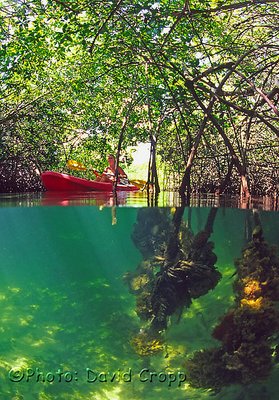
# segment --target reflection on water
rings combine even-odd
[[[0,377],[0,399],[58,400],[97,399],[127,400],[156,399],[190,400],[201,399],[234,400],[277,399],[279,395],[278,315],[279,283],[278,249],[279,245],[279,213],[272,212],[219,208],[191,207],[187,208],[119,207],[113,216],[111,207],[4,207],[0,208],[0,304],[1,308],[0,343],[1,350]]]
[[[103,192],[92,191],[88,192],[50,192],[30,193],[8,194],[0,194],[0,207],[21,206],[21,207],[44,206],[83,206],[87,205],[102,206],[119,206],[138,207],[155,206],[164,207],[181,206],[182,202],[181,198],[177,192],[163,192],[155,197],[153,193],[147,194],[147,191],[129,192],[117,192],[116,196],[108,192]],[[256,198],[252,197],[247,199],[237,196],[233,196],[206,194],[200,195],[192,195],[188,202],[190,207],[232,207],[244,209],[252,209],[254,208],[273,211],[279,210],[279,201],[278,197],[271,197],[265,196]]]

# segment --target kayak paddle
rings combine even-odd
[[[68,160],[67,163],[67,167],[72,170],[85,171],[88,169],[88,168],[81,163],[74,160]],[[129,182],[135,186],[140,187],[138,188],[143,189],[147,183],[146,181],[137,179],[135,180],[130,180],[129,178]],[[98,177],[101,176],[101,173],[100,173],[96,170],[93,169],[93,173]]]
[[[81,163],[74,160],[68,160],[67,163],[67,167],[72,170],[84,171],[88,169]]]

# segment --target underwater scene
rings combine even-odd
[[[242,400],[277,400],[279,394],[279,212],[228,208],[192,207],[107,207],[87,206],[47,207],[0,207],[0,299],[1,313],[0,336],[0,400],[142,400],[164,399],[181,400],[207,399]]]

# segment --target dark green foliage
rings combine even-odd
[[[116,151],[124,119],[126,123],[122,146],[123,151],[130,145],[156,138],[156,150],[163,160],[167,175],[172,177],[167,186],[178,188],[191,150],[201,129],[201,139],[193,159],[191,178],[192,189],[196,191],[216,191],[227,175],[231,161],[237,157],[249,179],[250,188],[254,194],[274,194],[278,188],[278,87],[275,80],[278,75],[278,45],[276,41],[278,4],[274,2],[259,5],[250,0],[239,8],[235,2],[195,1],[186,6],[184,1],[163,1],[151,3],[143,0],[135,4],[105,0],[97,2],[79,1],[18,1],[6,0],[0,10],[0,141],[6,143],[9,148],[1,155],[2,162],[8,162],[10,156],[28,161],[38,154],[37,165],[40,170],[47,169],[64,170],[67,159],[75,159],[86,164],[93,160],[95,168],[102,168],[107,153]],[[231,193],[239,192],[239,171],[235,166],[228,178],[225,190]],[[204,111],[212,100],[214,104],[210,112]],[[20,139],[20,147],[15,149],[11,144]],[[232,146],[232,150],[224,140],[224,134]]]

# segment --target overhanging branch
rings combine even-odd
[[[254,0],[252,1],[245,1],[234,4],[220,6],[215,8],[208,8],[203,10],[199,9],[185,9],[185,6],[181,11],[175,12],[172,14],[177,17],[179,17],[177,16],[184,17],[190,15],[203,14],[207,15],[209,14],[222,12],[227,11],[231,11],[247,7],[261,5],[265,5],[271,3],[277,3],[278,5],[278,0]]]

